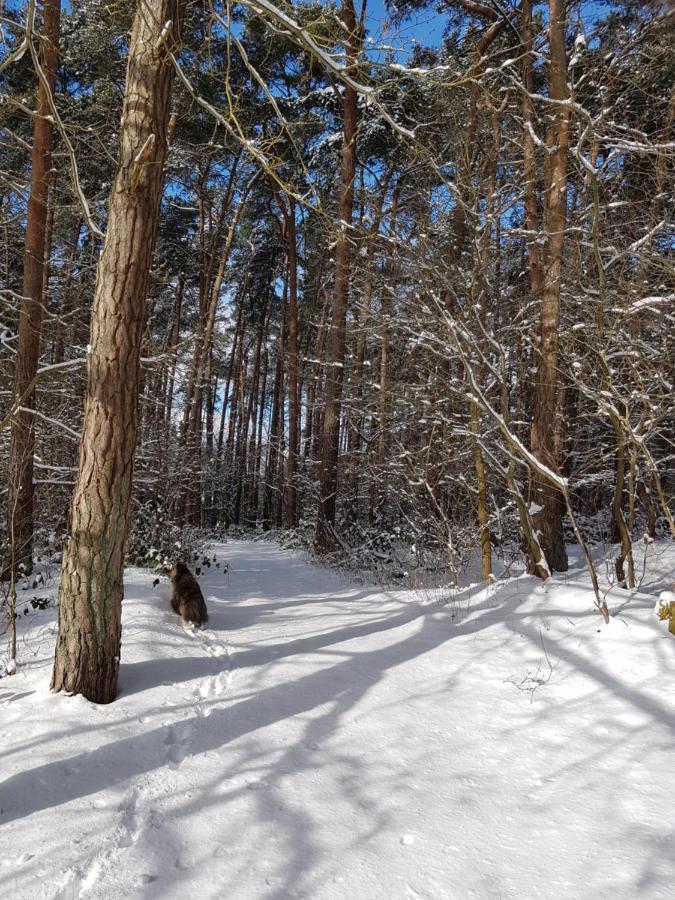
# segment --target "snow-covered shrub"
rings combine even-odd
[[[180,560],[190,565],[202,557],[207,538],[203,530],[191,525],[180,526],[171,520],[165,512],[155,502],[149,501],[135,511],[131,526],[127,548],[127,561],[132,564],[159,571],[167,571],[175,561]]]

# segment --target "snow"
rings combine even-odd
[[[640,310],[647,307],[652,307],[666,304],[669,305],[675,300],[675,294],[668,294],[670,295],[652,296],[648,296],[634,302],[631,306],[629,311],[631,312]]]
[[[389,592],[354,584],[270,543],[241,541],[213,547],[230,574],[212,568],[200,579],[210,612],[210,629],[189,632],[169,610],[167,581],[153,589],[154,573],[127,570],[119,700],[106,707],[48,692],[55,627],[53,610],[37,611],[21,621],[18,674],[0,681],[2,748],[0,895],[19,900],[80,898],[310,898],[318,900],[398,898],[545,898],[670,898],[675,870],[672,823],[675,641],[653,611],[656,598],[673,587],[674,545],[661,541],[642,548],[635,566],[643,581],[635,592],[607,588],[612,619],[607,627],[593,610],[593,595],[581,564],[545,583],[523,576],[448,592]]]

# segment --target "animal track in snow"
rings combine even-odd
[[[166,769],[160,763],[160,769],[144,781],[142,787],[135,786],[127,792],[117,807],[118,819],[105,841],[102,849],[83,862],[66,870],[56,884],[50,900],[79,900],[87,897],[92,891],[97,898],[106,886],[112,870],[119,865],[119,858],[137,844],[146,832],[165,827],[164,817],[159,810],[150,805],[154,796],[159,796],[165,792]],[[230,647],[217,633],[185,626],[184,633],[197,643],[200,653],[214,661],[209,666],[213,673],[201,678],[187,700],[192,708],[186,719],[165,722],[164,755],[165,766],[177,770],[191,754],[194,736],[200,718],[207,718],[213,710],[214,702],[227,691],[233,675]],[[196,864],[188,848],[184,848],[174,861],[178,870],[188,870]],[[135,888],[141,891],[157,879],[156,873],[140,871],[135,877]],[[99,808],[108,805],[99,799],[95,804]],[[139,719],[145,723],[151,719],[145,714]],[[174,702],[168,699],[161,706],[170,706]],[[66,774],[77,775],[74,766]]]
[[[167,749],[167,761],[173,768],[177,768],[190,753],[189,747],[194,728],[194,724],[190,722],[178,722],[169,726],[165,742]]]
[[[229,646],[212,637],[207,632],[201,634],[201,644],[206,653],[220,664],[219,670],[213,674],[202,679],[192,694],[191,700],[196,704],[195,711],[200,717],[206,718],[211,714],[212,708],[200,706],[204,701],[217,699],[228,689],[232,676],[232,670],[230,666],[230,659],[231,655]]]
[[[138,839],[141,828],[137,810],[139,793],[137,789],[134,789],[129,797],[123,801],[118,810],[122,814],[120,822],[120,837],[118,843],[118,847],[128,847],[134,844]]]
[[[135,787],[124,796],[117,809],[120,818],[104,851],[95,855],[83,864],[69,868],[61,877],[57,883],[55,892],[52,896],[52,900],[77,900],[86,896],[107,871],[113,868],[115,859],[122,852],[136,843],[146,826],[145,817],[142,813],[142,797],[143,793],[139,788]],[[152,810],[149,814],[149,824],[154,826]]]

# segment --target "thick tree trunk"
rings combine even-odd
[[[8,529],[11,545],[11,558],[7,561],[14,570],[21,563],[29,570],[32,561],[34,487],[33,483],[34,423],[34,391],[26,394],[37,372],[43,319],[45,255],[53,128],[49,102],[55,89],[60,23],[60,0],[45,0],[40,61],[43,77],[38,76],[37,109],[31,158],[31,182],[26,229],[22,298],[19,315],[17,352],[14,379],[14,397],[21,400],[22,409],[15,416],[12,423],[9,471]]]
[[[356,137],[358,114],[356,91],[345,84],[343,98],[343,138],[339,211],[339,231],[336,254],[332,317],[326,359],[325,405],[323,418],[319,513],[315,538],[316,548],[320,551],[330,550],[334,544],[334,532],[338,470],[340,415],[345,356],[345,335],[350,276],[354,190],[354,180],[356,169]],[[347,60],[351,71],[355,65],[360,51],[360,38],[357,26],[353,0],[342,0],[342,19],[347,35]]]
[[[165,48],[176,49],[182,0],[139,0],[129,46],[126,87],[120,131],[120,152],[117,176],[111,194],[107,232],[97,274],[87,372],[88,376],[78,478],[70,512],[69,537],[63,560],[60,590],[59,625],[52,689],[79,693],[99,704],[113,701],[116,695],[120,660],[124,554],[127,535],[136,432],[140,350],[144,326],[146,298],[161,198],[173,69]]]
[[[551,99],[558,102],[550,110],[551,123],[547,141],[549,149],[546,170],[546,186],[544,210],[544,228],[546,240],[545,268],[540,311],[540,330],[539,353],[534,390],[531,441],[532,450],[540,461],[554,472],[558,472],[555,433],[558,387],[558,346],[562,257],[565,234],[567,201],[567,161],[569,137],[569,109],[561,103],[568,99],[567,68],[565,45],[565,6],[562,0],[549,0],[549,40],[550,44],[549,91]],[[563,571],[567,570],[567,558],[562,530],[563,498],[550,482],[533,472],[531,498],[536,504],[535,525],[541,533],[540,541],[550,570]]]

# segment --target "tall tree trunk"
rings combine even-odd
[[[71,243],[71,253],[66,264],[67,268],[63,284],[59,308],[54,326],[52,346],[51,363],[61,363],[65,357],[65,346],[64,342],[65,326],[65,319],[73,313],[72,302],[76,293],[72,289],[73,274],[78,254],[80,236],[83,224],[81,218],[74,219]]]
[[[385,462],[387,453],[388,441],[387,433],[388,429],[387,415],[388,411],[389,389],[390,322],[393,299],[392,295],[395,290],[395,286],[383,285],[380,314],[381,326],[381,335],[378,380],[379,384],[377,398],[377,421],[379,433],[376,446],[375,463],[376,476],[379,482],[379,489],[375,493],[372,504],[371,515],[386,503],[387,489],[387,468]]]
[[[243,517],[246,525],[254,527],[257,520],[257,490],[256,485],[259,455],[258,451],[259,423],[260,404],[259,399],[261,381],[263,385],[263,394],[267,373],[267,350],[266,346],[269,324],[269,314],[264,319],[261,337],[261,348],[254,361],[255,370],[252,382],[250,401],[251,417],[248,447],[245,451],[246,455],[246,465],[245,508]],[[270,303],[269,312],[273,307]]]
[[[492,551],[489,528],[487,480],[484,461],[480,443],[480,416],[478,404],[472,399],[469,403],[470,413],[470,427],[473,438],[473,452],[476,477],[477,501],[477,515],[479,526],[479,535],[481,550],[481,579],[486,580],[492,573]]]
[[[497,171],[501,138],[499,114],[503,109],[492,108],[492,144],[486,160],[487,182],[485,197],[485,208],[486,220],[481,237],[478,241],[478,252],[475,257],[474,287],[478,295],[478,302],[474,304],[479,320],[475,340],[480,349],[484,343],[490,286],[488,278],[493,222],[497,219],[496,210]],[[484,459],[480,440],[481,430],[480,408],[473,398],[469,401],[470,427],[473,438],[473,450],[477,497],[476,509],[479,526],[479,538],[481,550],[481,579],[485,580],[492,575],[492,546],[490,538],[488,503],[488,484]],[[479,362],[477,368],[477,375],[482,381],[483,375],[483,363]],[[498,302],[495,307],[496,311],[499,307]]]
[[[312,364],[306,379],[307,388],[306,405],[306,416],[304,442],[304,459],[318,459],[318,453],[316,421],[318,417],[318,405],[320,393],[321,371],[320,361],[323,355],[323,348],[326,324],[329,307],[329,296],[324,292],[320,319],[316,328]]]
[[[243,415],[238,447],[238,460],[235,484],[235,495],[233,517],[235,525],[241,523],[241,515],[242,503],[245,505],[248,498],[244,497],[244,491],[246,480],[246,473],[249,430],[255,435],[255,421],[253,417],[256,404],[260,371],[260,363],[263,337],[267,318],[267,311],[264,307],[260,312],[260,318],[257,329],[248,400],[244,413],[243,394],[241,407]]]
[[[534,390],[531,436],[531,447],[538,459],[554,472],[558,471],[555,432],[558,386],[558,349],[562,255],[565,235],[567,200],[567,161],[569,137],[569,108],[561,103],[568,99],[567,68],[565,45],[565,5],[563,0],[549,0],[549,96],[555,102],[550,111],[551,122],[547,139],[549,151],[546,168],[546,184],[544,208],[544,228],[546,240],[545,266],[540,313],[539,355]],[[537,473],[533,473],[531,498],[536,504],[535,525],[541,533],[541,544],[550,571],[565,571],[568,565],[562,529],[563,499],[555,488]]]
[[[201,436],[201,424],[204,388],[208,384],[207,371],[212,352],[215,325],[222,286],[236,234],[236,229],[250,189],[256,180],[255,175],[249,182],[235,211],[222,247],[218,269],[210,279],[208,289],[200,287],[200,317],[194,352],[186,394],[181,432],[181,445],[186,471],[190,472],[190,477],[184,488],[184,496],[179,507],[181,517],[187,517],[196,523],[201,519],[200,486],[203,475],[201,468],[202,449]],[[209,257],[212,267],[215,257],[212,252]]]
[[[215,521],[213,515],[215,496],[214,467],[214,417],[218,391],[218,376],[213,374],[213,360],[211,356],[209,367],[209,381],[210,387],[207,398],[205,433],[205,451],[207,472],[201,474],[205,482],[204,490],[207,506],[202,511],[204,524],[213,525]]]
[[[462,258],[467,238],[467,211],[470,207],[473,188],[471,183],[472,167],[472,159],[476,149],[476,138],[481,87],[479,81],[484,65],[484,57],[488,50],[504,29],[504,22],[495,11],[487,7],[481,6],[470,11],[491,23],[483,32],[474,49],[472,64],[470,72],[471,78],[469,94],[469,114],[460,157],[457,164],[457,183],[461,194],[456,203],[453,216],[454,222],[454,245],[451,250],[450,261],[451,268],[461,267]]]
[[[190,427],[194,433],[197,418],[202,404],[205,375],[212,347],[216,318],[225,274],[236,235],[236,230],[249,193],[256,179],[255,175],[247,185],[235,211],[221,250],[219,265],[214,277],[209,280],[208,291],[199,287],[205,299],[199,301],[202,307],[192,363],[186,394],[186,398],[183,416],[183,429],[189,432]]]
[[[34,390],[27,393],[37,371],[43,318],[45,255],[53,129],[50,104],[55,89],[60,23],[60,0],[45,0],[40,65],[42,72],[38,74],[37,111],[31,156],[31,186],[28,204],[24,261],[22,298],[19,315],[17,352],[14,379],[14,397],[22,405],[12,421],[9,471],[8,532],[11,542],[11,558],[8,562],[14,571],[20,563],[30,568],[32,560],[34,490],[33,480],[34,428]]]
[[[634,588],[636,583],[631,541],[623,512],[623,493],[625,482],[626,456],[626,444],[620,422],[616,417],[612,417],[616,440],[616,477],[615,488],[612,503],[612,512],[614,524],[617,531],[620,544],[620,551],[615,563],[615,571],[619,585],[623,587]],[[627,566],[627,575],[624,569],[624,562]]]
[[[384,507],[387,499],[387,468],[385,462],[390,441],[388,433],[389,429],[390,377],[390,326],[394,301],[397,291],[397,269],[395,259],[390,257],[385,264],[381,298],[380,318],[381,324],[381,335],[379,365],[377,412],[377,418],[379,433],[376,447],[375,462],[376,476],[379,480],[379,490],[372,493],[370,515],[372,519],[377,508]],[[396,240],[396,230],[399,200],[399,193],[402,183],[401,179],[393,190],[388,231],[392,246]]]
[[[280,328],[277,343],[275,373],[267,459],[265,470],[265,488],[263,500],[262,521],[263,529],[268,530],[276,521],[274,514],[275,504],[275,492],[278,497],[279,487],[276,482],[279,465],[281,433],[283,429],[283,397],[284,375],[285,319],[285,311],[288,288],[288,282],[286,279],[281,300],[280,317]]]
[[[523,50],[522,65],[524,91],[522,102],[523,132],[523,161],[525,225],[528,233],[527,248],[531,292],[536,299],[540,300],[543,288],[543,274],[541,254],[541,247],[539,243],[539,206],[537,196],[537,184],[534,133],[534,107],[531,95],[534,87],[532,53],[533,34],[532,29],[532,0],[522,0],[521,5],[522,35]]]
[[[341,402],[345,356],[345,335],[350,276],[354,190],[354,181],[356,169],[356,137],[358,114],[356,90],[345,84],[343,96],[343,138],[339,211],[339,233],[337,242],[332,317],[326,359],[326,376],[321,455],[320,499],[315,544],[319,551],[330,550],[334,544],[334,529],[338,480],[339,435]],[[354,69],[360,52],[361,40],[357,26],[353,0],[342,0],[342,21],[347,34],[347,63],[350,73]]]
[[[236,355],[235,368],[228,421],[228,430],[225,454],[227,477],[229,479],[233,470],[235,455],[235,443],[241,417],[243,413],[243,404],[244,384],[247,370],[248,348],[244,343],[245,325]]]
[[[253,527],[257,526],[259,518],[259,488],[261,472],[264,414],[265,410],[269,359],[269,354],[266,348],[263,357],[261,384],[257,414],[258,425],[253,464],[252,482],[250,490],[250,513]]]
[[[217,446],[217,456],[220,464],[223,449],[225,429],[225,422],[230,396],[230,389],[233,377],[235,360],[239,343],[242,339],[243,330],[242,326],[243,314],[243,302],[239,301],[238,308],[237,318],[228,368],[226,381],[224,390]]]
[[[350,374],[351,394],[351,402],[354,412],[348,436],[348,449],[349,469],[348,473],[350,502],[352,506],[350,514],[353,521],[359,521],[359,479],[361,467],[361,458],[362,432],[364,420],[363,405],[363,374],[367,341],[367,337],[376,272],[376,266],[374,260],[383,213],[383,206],[394,170],[392,163],[386,172],[375,206],[372,225],[365,241],[365,255],[363,259],[362,266],[365,271],[362,304],[354,312],[354,327],[357,333],[354,356]]]
[[[185,271],[181,269],[178,280],[170,341],[172,355],[167,378],[167,387],[163,417],[165,429],[164,434],[164,443],[167,448],[170,440],[177,362],[178,345],[180,341],[182,304],[185,285]]]
[[[173,69],[165,48],[176,49],[183,0],[139,0],[130,38],[125,95],[120,130],[119,167],[111,195],[107,232],[97,274],[87,372],[87,385],[78,477],[70,512],[69,537],[64,555],[60,588],[59,629],[51,689],[80,693],[93,702],[108,703],[116,697],[120,659],[124,553],[127,538],[134,451],[136,442],[140,350],[144,327],[145,305],[161,200]]]
[[[288,214],[285,221],[287,248],[289,296],[289,314],[288,347],[289,358],[288,373],[289,427],[288,460],[286,494],[286,526],[293,529],[297,524],[297,490],[296,481],[299,444],[298,346],[298,311],[297,307],[298,295],[296,230],[295,223],[295,202],[290,198]]]

